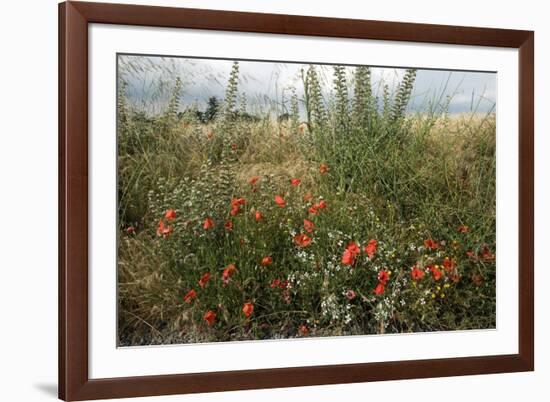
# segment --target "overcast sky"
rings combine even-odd
[[[131,102],[152,112],[157,112],[165,106],[176,77],[180,77],[183,84],[180,102],[183,109],[196,102],[198,109],[204,108],[208,98],[214,96],[223,99],[232,63],[232,60],[182,58],[170,57],[128,56],[119,56],[119,77],[128,82],[127,95]],[[496,100],[496,73],[432,70],[424,70],[419,68],[409,109],[413,111],[425,111],[429,104],[444,103],[450,96],[449,113],[463,113],[474,111],[485,113],[494,109]],[[309,64],[273,62],[240,61],[239,93],[245,93],[249,112],[272,110],[277,105],[282,110],[281,106],[290,96],[293,87],[300,99],[303,95],[302,72],[307,70]],[[382,95],[382,85],[387,84],[393,91],[404,73],[404,69],[372,67],[371,71],[373,92]],[[318,66],[322,81],[325,98],[329,99],[332,87],[333,71],[331,65]],[[353,72],[355,67],[349,66],[346,71],[350,93],[353,89]]]

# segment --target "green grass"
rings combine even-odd
[[[122,97],[119,107],[119,251],[118,255],[119,293],[119,344],[134,345],[344,335],[495,328],[495,191],[495,116],[431,116],[406,114],[396,102],[406,102],[398,94],[382,108],[373,107],[360,119],[350,104],[308,105],[312,108],[324,107],[325,119],[298,126],[295,116],[276,122],[266,116],[251,120],[227,113],[206,124],[186,114],[169,111],[153,117],[127,106]],[[371,238],[379,243],[372,260],[362,249],[353,265],[342,264],[342,255],[351,240],[363,248]],[[392,272],[382,294],[375,294],[380,271]],[[301,249],[293,239],[302,232],[312,238],[312,243]],[[245,198],[236,216],[230,215],[232,199]],[[228,283],[222,281],[223,270],[231,264],[237,266]],[[308,208],[324,199],[328,206],[311,215]],[[160,219],[172,232],[166,236],[156,234]],[[415,265],[425,273],[422,279],[412,280],[411,269]],[[429,250],[423,244],[428,238],[437,241],[437,249]],[[437,281],[429,267],[438,265],[443,276]],[[209,310],[217,315],[211,326],[203,317]],[[253,303],[254,309],[248,318],[243,311],[244,303]],[[203,289],[198,282],[206,272],[212,276]],[[304,218],[315,223],[311,233],[304,230]],[[186,303],[183,297],[193,288],[197,297]],[[286,200],[284,209],[273,201],[277,194]],[[446,270],[442,265],[446,256],[455,264]],[[163,217],[170,208],[176,212],[174,220]],[[263,256],[273,258],[270,266],[261,266]],[[204,220],[212,219],[214,226],[205,231]],[[254,186],[248,182],[254,175],[260,178]],[[302,181],[295,187],[289,183],[294,177]],[[223,227],[229,219],[233,223],[232,231]],[[320,164],[327,164],[329,172],[321,173]],[[254,218],[257,210],[264,216],[259,222]],[[356,296],[351,300],[345,295],[350,289]],[[470,228],[465,234],[458,230],[460,225]],[[310,192],[314,198],[308,201],[303,197]]]

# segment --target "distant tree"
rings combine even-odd
[[[220,103],[217,97],[213,96],[208,99],[207,103],[207,107],[205,111],[206,112],[203,112],[201,117],[203,122],[207,123],[213,120],[217,115],[219,111],[220,105]]]

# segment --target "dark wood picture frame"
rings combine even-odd
[[[358,20],[159,7],[77,2],[66,2],[59,5],[59,398],[66,400],[78,400],[283,387],[510,372],[534,371],[534,72],[534,32],[528,31]],[[89,379],[88,369],[88,28],[89,23],[97,23],[300,35],[517,48],[519,52],[519,168],[519,354],[506,355],[285,368],[101,379]]]

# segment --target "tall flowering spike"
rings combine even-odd
[[[280,207],[283,208],[286,206],[286,202],[282,196],[278,195],[277,194],[274,198],[275,203]]]

